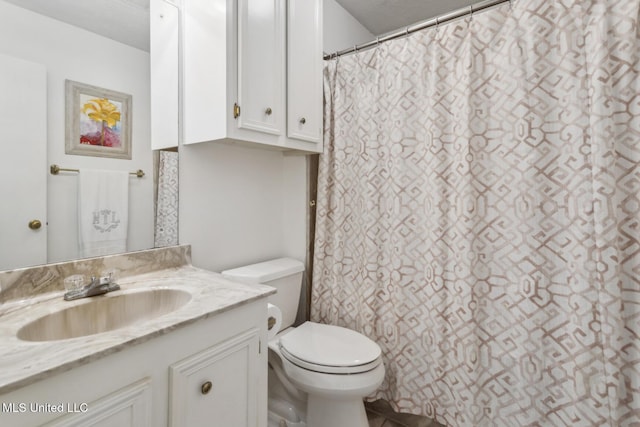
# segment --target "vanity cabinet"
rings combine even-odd
[[[227,140],[249,142],[277,148],[316,152],[322,152],[322,0],[181,0],[181,16],[180,69],[182,142],[186,144]]]
[[[214,425],[241,427],[267,427],[267,395],[266,380],[267,370],[266,339],[266,300],[259,299],[205,319],[200,320],[143,342],[131,345],[122,350],[48,378],[4,394],[0,394],[0,424],[15,427],[39,426],[56,427],[86,426],[119,427],[197,426]]]

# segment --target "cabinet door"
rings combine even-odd
[[[322,85],[323,81],[322,72],[323,65],[322,38],[322,7],[321,0],[288,0],[288,16],[287,51],[288,65],[287,76],[288,84],[287,107],[287,137],[316,143],[320,143],[322,136]]]
[[[250,427],[258,426],[257,414],[259,330],[253,329],[194,355],[170,366],[170,407],[169,412],[170,426],[177,427],[219,426]]]
[[[96,401],[88,403],[76,402],[66,402],[58,405],[63,405],[63,411],[70,413],[43,426],[45,427],[151,427],[151,379],[143,379]]]
[[[178,67],[179,17],[178,8],[173,4],[165,0],[151,0],[150,5],[150,66],[151,88],[151,143],[152,149],[160,149],[178,146],[179,133],[178,128],[179,111],[178,106],[179,89],[178,84]]]
[[[285,38],[285,15],[284,0],[238,0],[238,103],[241,109],[238,119],[239,128],[279,135],[283,133],[285,118],[284,95],[285,91],[284,64]]]
[[[182,126],[182,143],[187,144],[224,139],[227,135],[227,24],[227,0],[182,0],[181,9],[181,23],[182,27],[181,42],[182,82],[181,80],[182,102],[181,122]]]

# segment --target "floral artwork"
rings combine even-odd
[[[82,105],[80,123],[80,144],[86,144],[110,147],[121,147],[121,142],[120,133],[121,103],[117,102],[112,102],[106,98],[90,98],[85,95],[81,95],[80,98]]]
[[[110,90],[67,80],[66,84],[67,131],[66,152],[68,154],[108,157],[131,159],[131,136],[130,113],[131,96]]]

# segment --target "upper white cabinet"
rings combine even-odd
[[[288,0],[287,52],[289,53],[287,63],[287,134],[289,138],[294,138],[322,145],[323,118],[322,113],[323,82],[322,71],[322,35],[319,31],[322,27],[322,7],[321,0]]]
[[[179,14],[178,7],[172,2],[168,0],[150,0],[150,68],[151,90],[151,141],[152,149],[159,149],[178,146],[179,140],[179,68],[178,64],[179,44]]]
[[[227,118],[229,111],[227,100],[230,96],[227,89],[227,74],[231,67],[231,61],[226,52],[231,29],[227,26],[227,0],[182,0],[181,32],[182,36],[180,57],[182,75],[181,80],[182,107],[180,116],[182,127],[182,142],[186,144],[225,138],[227,134]]]
[[[238,82],[237,103],[240,107],[240,113],[236,120],[238,128],[278,135],[282,134],[286,116],[284,95],[285,79],[285,51],[284,47],[285,27],[285,10],[282,0],[238,0],[238,49]]]
[[[316,152],[322,152],[322,0],[181,0],[180,84],[182,97],[180,115],[182,142],[188,144],[209,141],[228,140],[245,141],[279,148]]]

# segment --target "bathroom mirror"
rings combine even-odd
[[[12,84],[0,85],[1,96],[12,101],[0,103],[0,155],[4,163],[0,174],[0,195],[3,199],[0,221],[0,271],[79,258],[77,212],[78,173],[72,170],[52,175],[49,168],[54,164],[64,169],[97,169],[127,171],[143,170],[145,174],[141,179],[132,174],[129,180],[128,251],[141,250],[153,247],[154,221],[154,166],[150,131],[149,32],[148,14],[150,0],[0,0],[0,52],[4,74],[0,77]],[[132,160],[65,154],[65,84],[69,80],[131,95]]]

